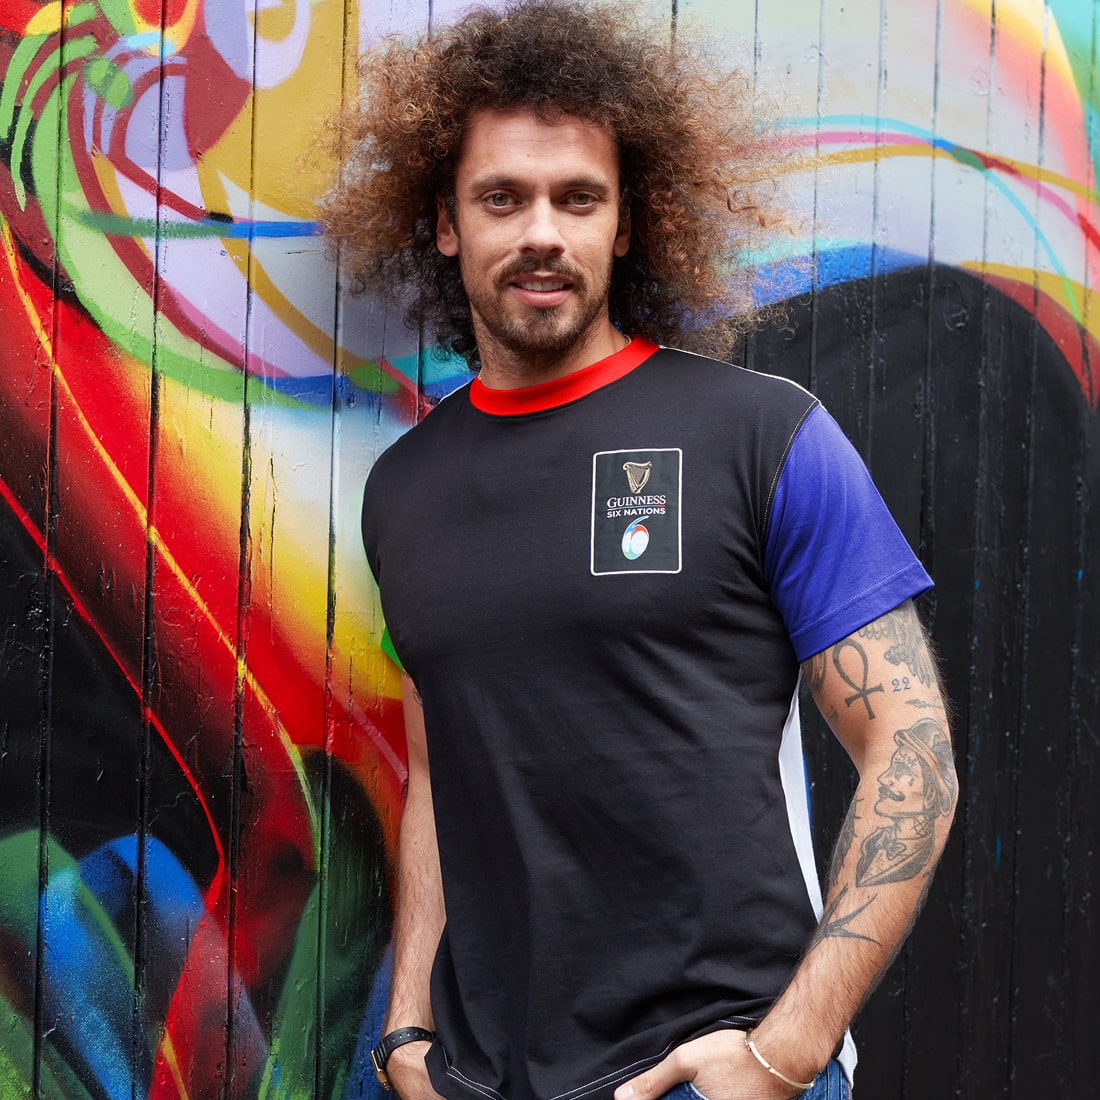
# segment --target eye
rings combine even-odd
[[[577,192],[570,196],[569,201],[572,206],[587,207],[593,205],[597,202],[597,196],[591,193],[585,192]]]
[[[511,196],[503,192],[493,192],[485,196],[484,201],[490,208],[497,209],[503,209],[508,207],[512,202]]]

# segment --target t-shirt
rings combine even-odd
[[[603,1097],[684,1040],[724,1026],[752,1026],[782,990],[816,925],[821,903],[811,848],[797,709],[799,664],[930,585],[849,443],[814,397],[794,383],[635,339],[624,351],[563,379],[522,390],[490,391],[475,378],[381,455],[366,483],[363,538],[394,647],[422,696],[447,919],[431,978],[436,1040],[426,1059],[435,1089],[452,1099],[568,1100]]]

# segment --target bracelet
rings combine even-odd
[[[752,1038],[753,1028],[745,1031],[745,1041],[748,1048],[754,1057],[765,1070],[791,1087],[804,1091],[810,1089],[814,1082],[804,1083],[792,1080],[773,1067],[758,1050]]]

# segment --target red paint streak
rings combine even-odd
[[[312,836],[298,779],[279,735],[280,713],[296,740],[326,740],[374,774],[372,793],[384,818],[394,819],[401,795],[390,769],[364,759],[363,738],[337,736],[349,724],[346,713],[303,668],[287,672],[280,628],[267,609],[251,609],[243,619],[251,631],[252,655],[285,661],[264,680],[272,699],[260,699],[246,682],[239,702],[245,784],[240,791],[240,817],[227,817],[233,779],[236,660],[217,634],[216,622],[199,613],[179,577],[158,561],[155,575],[157,686],[146,713],[197,791],[218,846],[219,870],[205,889],[205,910],[168,1013],[165,1033],[192,1096],[216,1095],[212,1074],[224,1049],[224,1034],[209,1023],[232,1004],[239,1052],[251,1060],[263,1051],[247,998],[279,973],[294,942],[305,903],[316,882]],[[148,476],[149,400],[140,380],[147,368],[127,361],[81,311],[56,299],[16,260],[18,279],[46,317],[55,316],[55,345],[60,357],[57,412],[59,542],[51,566],[135,692],[139,681],[142,601],[121,594],[143,592],[146,532],[143,517],[126,498],[110,467],[115,460],[129,483]],[[41,350],[9,278],[0,279],[2,314],[11,320],[0,358],[15,357],[0,373],[0,403],[8,429],[0,457],[6,499],[20,504],[22,521],[36,528],[19,496],[35,498],[34,512],[46,513],[33,456],[47,453],[49,416],[49,364],[33,365]],[[197,518],[192,479],[164,476],[155,486],[158,511],[171,513],[170,494],[185,502],[176,520],[182,532]],[[230,550],[206,589],[235,611],[238,548],[231,536],[219,542]],[[207,548],[193,533],[173,547],[191,577],[191,552]],[[295,729],[284,705],[300,692],[313,704],[300,711],[307,727]],[[111,564],[117,579],[110,596],[96,589],[101,561]],[[230,830],[241,839],[240,862],[225,873]],[[158,1077],[162,1095],[175,1095],[175,1079]],[[88,417],[96,445],[81,424],[80,413]],[[75,364],[67,378],[64,363]],[[44,544],[39,526],[35,544]]]
[[[232,70],[221,54],[208,39],[200,18],[183,51],[189,69],[183,97],[183,124],[189,153],[198,160],[221,139],[240,114],[252,93],[251,84]],[[214,18],[226,18],[220,11]]]
[[[385,358],[380,358],[378,362],[379,369],[386,375],[397,383],[403,392],[406,400],[393,411],[407,423],[415,423],[420,421],[435,407],[416,384]]]
[[[926,146],[930,143],[926,139],[912,135],[871,131],[845,130],[824,130],[819,132],[809,131],[800,134],[794,139],[794,143],[800,146],[829,145],[837,144],[842,145],[903,145]]]
[[[105,634],[98,626],[90,611],[73,586],[57,559],[50,554],[41,531],[28,514],[0,475],[0,496],[8,505],[42,554],[47,568],[52,572],[67,594],[77,615],[91,629],[138,698],[142,698],[142,690]],[[179,753],[157,716],[147,705],[143,705],[142,716],[156,731],[175,760],[201,808],[210,830],[210,837],[217,854],[217,868],[207,890],[207,897],[220,894],[224,886],[225,857],[221,841],[207,802],[195,777]]]
[[[132,119],[133,109],[147,92],[173,76],[185,76],[187,67],[179,61],[164,65],[163,73],[155,69],[143,73],[132,85],[133,97],[130,107],[116,113],[111,130],[107,152],[112,165],[130,181],[157,200],[159,206],[172,210],[193,221],[200,222],[206,219],[208,213],[205,209],[187,201],[171,190],[161,188],[156,178],[132,160],[126,152],[126,138]],[[103,101],[97,98],[93,122],[93,135],[95,143],[100,143],[102,136]]]
[[[25,33],[27,23],[40,11],[40,5],[22,0],[4,0],[3,4],[0,4],[0,27],[4,27],[21,35]]]
[[[179,22],[185,14],[189,5],[189,0],[131,0],[131,7],[136,17],[152,28],[170,28]]]
[[[1085,236],[1094,249],[1100,250],[1100,230],[1094,225],[1082,214],[1078,212],[1077,217],[1078,225]]]
[[[210,327],[201,327],[193,322],[182,307],[173,288],[160,277],[152,259],[138,240],[129,237],[117,236],[112,238],[111,244],[117,256],[138,287],[151,287],[151,298],[156,302],[158,313],[201,349],[231,362],[240,355],[240,346],[227,339],[220,341],[214,338]],[[111,203],[101,187],[85,143],[83,104],[73,103],[67,113],[69,124],[69,147],[87,206],[94,211],[111,211]],[[166,192],[154,192],[161,205],[172,208],[173,204]],[[123,132],[121,125],[116,125],[111,147]],[[185,203],[202,218],[206,214],[191,204]],[[145,187],[150,178],[142,172],[145,178],[136,182]]]
[[[1100,341],[1078,323],[1066,309],[1047,293],[1036,290],[1033,285],[1002,276],[986,275],[986,280],[1019,305],[1030,312],[1048,333],[1071,367],[1090,409],[1095,413],[1100,396],[1089,364],[1100,363]]]
[[[149,475],[149,369],[122,356],[88,318],[65,302],[51,300],[49,290],[20,264],[19,279],[43,316],[58,312],[58,357],[80,367],[64,371],[74,405],[63,399],[58,411],[59,453],[66,522],[59,532],[58,559],[66,568],[74,591],[85,593],[104,631],[115,630],[115,651],[138,680],[141,622],[128,622],[120,601],[104,604],[94,595],[98,578],[97,548],[136,592],[144,588],[145,525],[102,460],[104,452],[137,499],[143,500]],[[156,708],[163,729],[185,731],[176,743],[189,746],[191,775],[221,777],[230,754],[217,748],[231,744],[236,672],[235,652],[218,633],[218,624],[236,624],[239,514],[225,515],[217,499],[202,492],[211,475],[191,460],[166,423],[161,425],[156,488],[156,524],[163,543],[173,551],[185,576],[196,586],[208,610],[198,607],[181,579],[158,563],[155,574],[157,613],[155,625],[162,689]],[[314,671],[289,658],[284,631],[268,605],[249,609],[248,666],[271,700],[249,702],[249,738],[285,758],[276,714],[296,745],[326,747],[367,774],[390,838],[400,802],[400,777],[374,754],[345,703],[325,692],[322,651]],[[5,405],[26,421],[10,441],[2,472],[7,476],[10,458],[45,451],[48,419],[27,420],[25,384],[9,369],[0,380]],[[398,758],[405,744],[399,710],[391,701],[374,697],[361,702],[368,720]],[[96,453],[78,421],[82,412],[103,450]],[[23,318],[23,306],[13,295],[7,315]],[[311,848],[306,823],[301,821],[301,848]],[[285,804],[301,809],[300,792]],[[27,334],[26,348],[36,345],[34,334]],[[7,346],[20,347],[12,332]]]

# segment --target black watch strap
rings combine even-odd
[[[407,1043],[418,1041],[434,1042],[435,1034],[430,1030],[415,1025],[395,1030],[382,1037],[379,1042],[370,1052],[370,1061],[376,1077],[383,1088],[388,1090],[393,1089],[384,1068],[389,1058],[397,1048]]]

